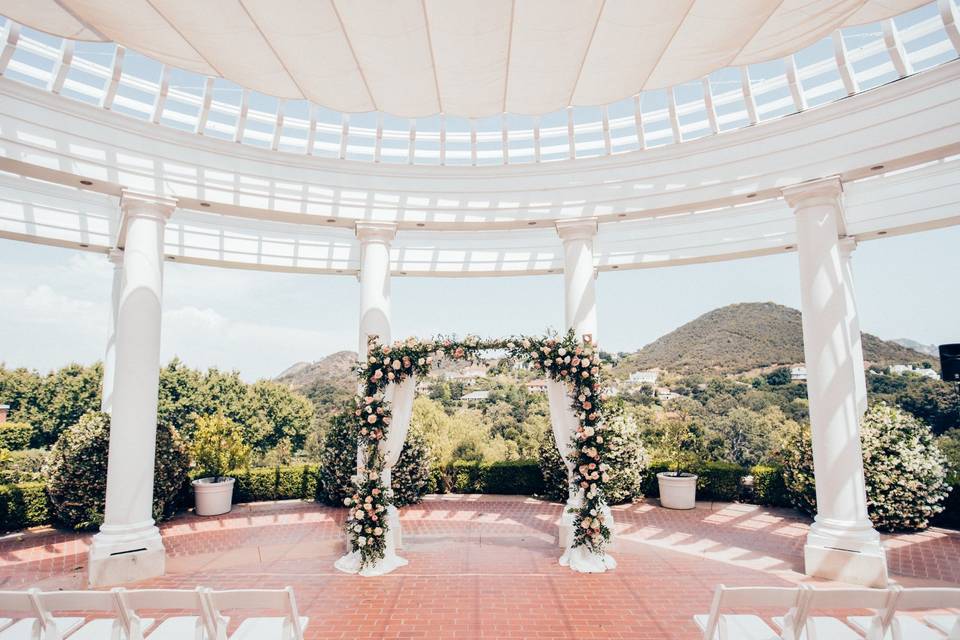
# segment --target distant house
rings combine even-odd
[[[477,379],[487,376],[488,367],[484,365],[470,365],[459,371],[448,371],[443,373],[443,378],[448,381],[459,381],[466,385],[470,385],[476,382]]]
[[[629,376],[628,382],[630,385],[637,386],[645,384],[655,386],[659,377],[659,370],[653,369],[655,370],[646,370],[633,372]]]
[[[466,402],[478,402],[487,400],[489,398],[490,392],[486,390],[478,390],[464,395],[461,397],[461,401]]]
[[[0,404],[0,423],[6,422],[10,406],[6,404]]]
[[[677,397],[679,397],[680,394],[674,392],[667,387],[661,387],[656,389],[656,397],[662,401],[668,401]]]
[[[792,381],[803,381],[807,380],[807,370],[805,366],[795,366],[790,369],[790,375]]]
[[[890,373],[895,375],[912,374],[939,380],[940,376],[936,370],[929,368],[923,368],[915,367],[912,365],[894,365],[890,367]]]
[[[533,393],[546,393],[547,389],[547,381],[543,379],[538,379],[527,382],[526,387],[528,392]]]

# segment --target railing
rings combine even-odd
[[[691,140],[767,121],[852,95],[956,58],[960,47],[957,12],[954,0],[940,0],[879,24],[845,29],[785,59],[715,72],[701,81],[644,93],[601,107],[573,107],[537,118],[509,114],[472,120],[441,115],[430,118],[403,119],[380,113],[350,114],[336,112],[302,101],[285,101],[247,90],[230,82],[174,69],[113,44],[75,42],[38,33],[5,19],[0,52],[0,75],[136,118],[193,133],[288,153],[383,163],[439,165],[486,165],[519,164],[611,155]]]

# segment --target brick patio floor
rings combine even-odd
[[[572,638],[691,639],[700,637],[690,616],[707,611],[715,585],[785,585],[810,579],[802,575],[802,547],[809,521],[794,511],[724,503],[700,503],[696,510],[681,512],[661,509],[655,501],[615,507],[618,540],[612,552],[620,565],[616,571],[598,575],[578,575],[556,564],[560,553],[555,537],[562,506],[522,496],[428,496],[422,504],[402,509],[404,555],[411,563],[388,576],[366,579],[339,573],[331,565],[344,550],[340,530],[344,511],[303,502],[264,503],[237,507],[232,513],[211,519],[184,515],[160,526],[168,552],[166,576],[136,584],[143,587],[294,587],[302,614],[311,617],[306,638]],[[0,588],[83,588],[86,578],[86,552],[91,536],[42,530],[0,538]],[[924,533],[884,536],[892,578],[906,586],[960,584],[960,532],[932,529]]]

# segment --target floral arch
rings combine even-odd
[[[391,488],[391,469],[398,461],[409,426],[417,377],[426,375],[433,365],[444,359],[479,362],[482,351],[504,351],[508,358],[542,371],[547,379],[552,428],[562,458],[567,467],[571,490],[560,528],[565,550],[559,563],[579,572],[600,572],[616,567],[616,561],[605,551],[612,539],[613,519],[604,494],[608,468],[605,464],[603,370],[597,348],[589,334],[577,339],[572,330],[562,336],[516,336],[504,339],[482,339],[470,336],[462,340],[439,338],[423,341],[412,338],[389,345],[381,344],[377,336],[369,336],[367,358],[358,368],[359,388],[355,409],[358,448],[354,495],[344,500],[350,511],[345,526],[352,549],[334,564],[338,570],[367,576],[382,575],[408,563],[395,552],[400,545],[400,523]]]

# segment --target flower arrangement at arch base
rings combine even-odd
[[[462,340],[441,337],[426,341],[411,338],[388,345],[381,344],[376,336],[369,337],[367,361],[358,368],[361,390],[355,411],[359,452],[355,494],[344,501],[350,511],[345,525],[353,551],[359,554],[362,567],[372,566],[385,557],[389,526],[387,512],[392,503],[392,492],[383,481],[384,460],[381,450],[392,420],[391,407],[384,397],[388,384],[402,382],[412,376],[424,377],[433,365],[446,358],[458,361],[480,362],[483,351],[504,351],[510,359],[527,364],[550,379],[565,384],[578,425],[571,442],[571,460],[574,464],[573,483],[582,493],[582,503],[574,511],[572,548],[582,548],[601,557],[612,533],[604,493],[604,484],[608,479],[608,468],[605,463],[603,371],[596,346],[588,334],[579,340],[571,330],[566,335],[537,337],[521,336],[504,339],[485,340],[470,336]]]

